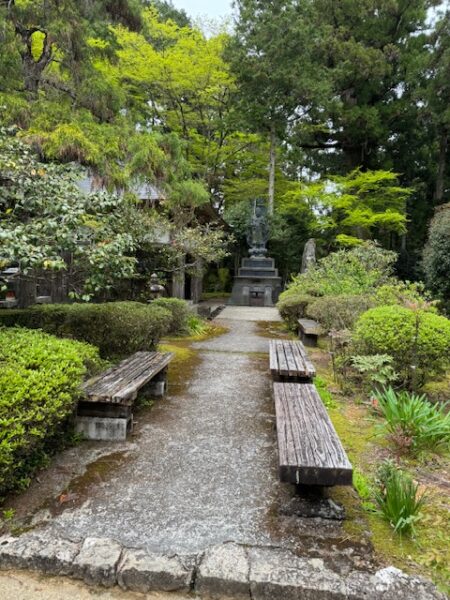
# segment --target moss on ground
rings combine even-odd
[[[222,335],[228,331],[227,327],[222,326],[212,323],[208,323],[206,326],[205,331],[199,334],[191,335],[170,336],[162,338],[160,346],[167,343],[171,343],[186,342],[186,343],[193,342],[202,341],[216,337]]]

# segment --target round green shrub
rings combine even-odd
[[[161,307],[164,309],[169,310],[172,316],[170,327],[167,333],[173,335],[185,333],[188,331],[188,321],[190,313],[189,307],[186,301],[176,298],[160,298],[151,302],[151,307]]]
[[[416,311],[408,308],[393,305],[373,308],[361,315],[357,321],[353,338],[359,354],[387,354],[393,357],[395,370],[400,374],[404,382],[408,384],[413,381],[424,382],[436,373],[444,370],[448,367],[450,359],[450,320],[442,316],[421,310]]]
[[[298,319],[304,317],[306,314],[306,309],[309,303],[315,300],[315,297],[300,293],[293,289],[288,289],[280,295],[277,305],[278,310],[290,329],[295,330],[298,328]]]
[[[80,385],[87,374],[97,372],[102,366],[97,349],[87,344],[72,340],[58,339],[42,332],[16,328],[0,328],[0,496],[10,489],[26,486],[33,471],[41,465],[43,459],[64,436],[69,422],[80,394]]]

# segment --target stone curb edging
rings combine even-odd
[[[0,569],[14,568],[35,570],[54,575],[65,575],[84,580],[89,585],[113,586],[118,584],[122,589],[141,592],[158,591],[196,592],[200,595],[215,598],[229,597],[253,600],[365,600],[445,600],[445,596],[438,591],[432,583],[421,578],[409,576],[394,567],[382,569],[373,574],[366,572],[353,571],[344,577],[326,567],[322,559],[298,557],[290,551],[278,548],[245,546],[230,542],[210,547],[203,553],[192,555],[166,555],[151,553],[143,549],[124,548],[114,539],[90,537],[81,542],[55,538],[42,532],[30,532],[18,537],[0,536]]]

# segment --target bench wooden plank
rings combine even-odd
[[[98,402],[122,404],[126,405],[132,403],[136,397],[139,390],[160,372],[165,369],[173,357],[173,353],[145,352],[138,352],[102,374],[87,381],[82,387],[85,394],[85,402]]]
[[[316,376],[316,370],[314,366],[310,360],[304,346],[301,342],[292,342],[292,347],[293,351],[297,358],[299,365],[299,370],[302,369],[305,376],[314,377]]]
[[[276,346],[275,344],[276,340],[272,339],[271,338],[269,345],[269,352],[270,370],[272,374],[274,374],[278,372],[278,364]]]
[[[274,382],[274,389],[281,481],[300,484],[328,486],[352,484],[352,466],[349,460],[317,391],[313,384],[303,384]]]
[[[278,371],[281,375],[285,376],[289,376],[289,368],[284,349],[284,346],[281,340],[276,340],[276,349],[278,365]]]
[[[279,378],[289,380],[309,380],[316,375],[316,371],[308,357],[305,349],[302,343],[298,341],[284,340],[270,340],[270,370],[274,378]]]
[[[288,366],[289,371],[288,376],[291,377],[296,377],[300,373],[304,371],[303,364],[302,362],[298,360],[298,356],[294,352],[294,345],[289,340],[289,343],[284,343],[283,348]]]

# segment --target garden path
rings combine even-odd
[[[218,322],[229,330],[225,334],[199,342],[181,345],[191,353],[185,362],[174,361],[169,376],[169,394],[151,408],[138,413],[135,434],[125,444],[86,442],[66,451],[12,505],[25,524],[44,529],[60,537],[79,538],[93,536],[114,538],[124,546],[143,547],[151,551],[186,553],[198,552],[213,544],[231,541],[247,544],[289,547],[306,556],[321,556],[336,568],[345,568],[366,563],[367,545],[349,541],[339,522],[284,516],[280,511],[292,498],[293,488],[279,483],[277,472],[277,452],[270,378],[268,372],[268,324],[235,318],[249,312],[234,308],[222,314]],[[278,320],[277,313],[261,309],[260,315],[265,319]]]

